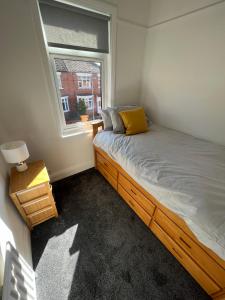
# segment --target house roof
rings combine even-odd
[[[100,65],[97,64],[93,62],[83,61],[73,60],[54,58],[57,72],[64,72],[83,73],[100,73]]]
[[[56,67],[56,71],[59,72],[66,72],[68,71],[64,61],[65,60],[61,59],[55,58],[57,59],[54,59]]]

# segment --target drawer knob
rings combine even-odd
[[[184,244],[190,249],[191,249],[191,246],[181,237],[179,237],[180,241]]]

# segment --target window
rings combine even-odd
[[[90,96],[77,96],[77,101],[79,104],[81,100],[82,102],[82,99],[85,103],[87,110],[93,110],[94,106],[93,105],[93,95],[88,95]]]
[[[56,74],[60,72],[64,72],[64,90],[58,89],[58,93],[61,100],[62,111],[63,113],[63,118],[66,126],[70,127],[74,126],[81,121],[80,115],[88,115],[88,122],[100,118],[100,113],[102,101],[97,103],[99,96],[102,100],[103,93],[93,86],[98,86],[98,81],[104,80],[102,69],[104,65],[104,59],[102,60],[95,58],[82,59],[78,57],[74,56],[68,56],[52,54],[53,66]],[[70,97],[64,96],[65,94],[70,95]],[[70,106],[68,102],[68,101],[70,101]],[[70,112],[68,115],[68,110]]]
[[[102,107],[102,102],[101,97],[97,97],[97,112],[100,114]]]
[[[57,72],[56,75],[57,73],[57,80],[59,89],[63,89],[62,84],[61,76],[61,72]]]
[[[39,4],[46,38],[48,46],[48,50],[55,82],[55,86],[58,99],[58,115],[63,135],[70,134],[73,129],[75,133],[83,128],[87,128],[83,120],[91,121],[100,118],[100,112],[102,108],[110,105],[111,97],[111,72],[110,68],[112,60],[109,47],[110,19],[109,15],[103,13],[99,13],[94,9],[91,1],[87,1],[90,11],[76,6],[76,4],[66,4],[59,1],[54,1],[40,0]],[[83,115],[87,115],[86,119],[80,117]]]
[[[99,74],[98,75],[98,89],[101,89],[101,82]]]
[[[92,87],[92,74],[78,73],[76,74],[78,78],[78,88],[81,89],[91,89]]]
[[[68,99],[69,101],[68,96],[65,96],[61,97],[61,99],[62,107],[64,112],[69,112],[70,111],[69,106]]]

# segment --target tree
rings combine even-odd
[[[86,113],[87,108],[85,102],[85,100],[84,99],[80,99],[79,103],[78,104],[78,111],[80,115],[85,115]]]

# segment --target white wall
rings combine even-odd
[[[225,3],[223,2],[182,17],[148,29],[145,52],[142,92],[142,104],[145,105],[152,115],[154,121],[165,126],[172,128],[218,143],[225,145],[225,137],[224,133],[225,123],[225,33]],[[169,10],[176,12],[176,9],[172,6]],[[168,1],[159,1],[167,6]],[[196,5],[202,2],[203,1],[196,1]]]
[[[135,24],[139,24],[144,26],[148,26],[149,14],[150,4],[149,0],[117,0],[118,10],[118,18],[124,20],[126,20]]]
[[[148,26],[152,26],[161,22],[186,14],[206,6],[219,2],[219,0],[165,0],[149,0],[149,5]]]
[[[116,63],[116,75],[115,98],[115,104],[137,104],[140,100],[141,76],[142,73],[143,57],[146,33],[146,27],[148,23],[149,5],[149,0],[109,0],[113,3],[117,5],[117,13],[118,17],[117,24],[117,40]]]
[[[118,13],[118,19],[130,22],[136,24],[146,27],[147,27],[149,19],[150,1],[148,0],[99,0],[102,2],[109,3],[115,6],[117,6],[118,10],[117,15]]]
[[[9,140],[18,139],[22,139],[26,141],[31,155],[30,160],[44,159],[54,178],[54,180],[83,170],[92,167],[94,163],[93,159],[92,140],[91,134],[86,134],[63,138],[59,135],[55,113],[53,105],[55,99],[51,99],[49,92],[49,87],[47,82],[45,69],[43,65],[45,61],[40,45],[35,26],[32,10],[28,4],[30,0],[10,0],[12,1],[2,0],[0,6],[0,33],[2,37],[0,52],[2,60],[1,65],[1,89],[0,118],[4,126],[7,131]],[[119,20],[117,29],[116,74],[116,82],[115,103],[137,103],[140,89],[141,68],[143,56],[145,33],[146,29],[142,26],[139,26]],[[140,21],[140,14],[136,14],[139,16],[137,22]],[[121,11],[118,5],[118,13]],[[130,19],[129,14],[125,18]],[[135,15],[133,10],[132,17]],[[146,4],[146,0],[142,1]]]
[[[8,195],[9,191],[8,169],[0,154],[0,291],[3,284],[4,264],[5,262],[6,244],[9,240],[14,246],[21,254],[31,267],[32,265],[32,260],[30,238],[30,232],[15,208],[11,200]],[[5,139],[5,135],[2,134],[2,127],[0,127],[0,144]]]
[[[141,78],[143,59],[146,30],[145,28],[139,27],[122,21],[118,21],[117,44],[116,74],[116,93],[115,102],[121,104],[135,104],[139,103],[140,99]]]

